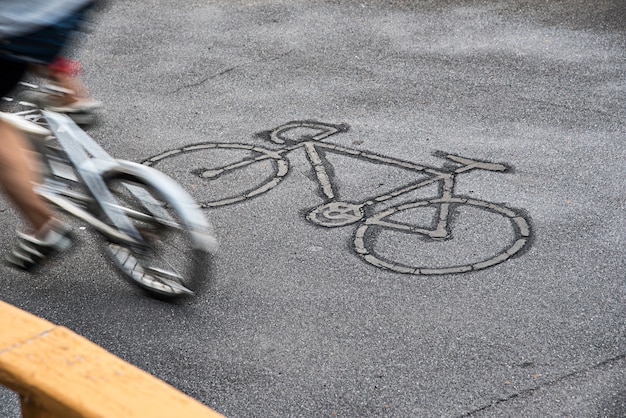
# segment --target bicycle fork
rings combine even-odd
[[[72,202],[69,198],[77,200],[93,200],[85,196],[55,187],[56,182],[49,181],[37,190],[41,196],[55,205],[85,221],[113,241],[138,248],[142,247],[143,238],[125,214],[117,209],[116,201],[109,190],[103,179],[102,174],[118,163],[72,121],[67,116],[45,111],[43,113],[57,139],[65,151],[69,159],[93,197],[105,214],[115,226],[115,229]]]
[[[449,223],[451,205],[450,201],[454,195],[454,189],[456,178],[458,174],[476,169],[481,169],[491,171],[506,171],[507,167],[501,164],[482,162],[450,154],[446,154],[445,158],[463,165],[457,168],[451,173],[441,173],[442,184],[441,197],[433,201],[434,204],[439,202],[439,209],[437,225],[435,229],[431,231],[423,230],[415,232],[423,233],[434,239],[444,239],[450,236]]]

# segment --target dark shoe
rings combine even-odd
[[[37,266],[42,265],[51,257],[70,248],[72,244],[72,235],[69,228],[61,222],[55,221],[53,226],[47,231],[41,240],[34,235],[29,235],[18,231],[18,236],[17,241],[14,247],[6,257],[6,261],[11,265],[20,269],[28,271]]]

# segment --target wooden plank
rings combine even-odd
[[[131,365],[68,329],[58,326],[4,303],[0,301],[0,383],[21,394],[25,409],[46,411],[41,415],[30,416],[118,418],[122,417],[221,417],[221,415],[155,377]]]
[[[57,326],[50,322],[27,313],[15,307],[4,302],[0,301],[0,353],[14,344],[23,342],[40,334],[51,330]]]

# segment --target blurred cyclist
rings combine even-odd
[[[76,31],[90,8],[95,4],[95,0],[0,0],[0,98],[10,93],[33,65],[48,66],[60,56],[72,33]],[[23,134],[4,118],[0,116],[0,185],[31,226],[32,231],[28,233],[18,232],[17,243],[6,258],[11,265],[27,270],[42,263],[48,257],[71,246],[71,234],[69,228],[59,220],[53,217],[53,213],[34,192],[33,184],[37,182],[37,173],[32,169],[28,141]],[[60,105],[71,105],[71,101]]]

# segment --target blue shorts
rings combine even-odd
[[[46,64],[51,62],[54,58],[60,54],[73,32],[79,29],[80,25],[84,20],[86,14],[93,4],[90,4],[85,7],[73,12],[62,20],[53,25],[42,28],[32,33],[12,38],[5,40],[0,43],[0,59],[39,64]]]

